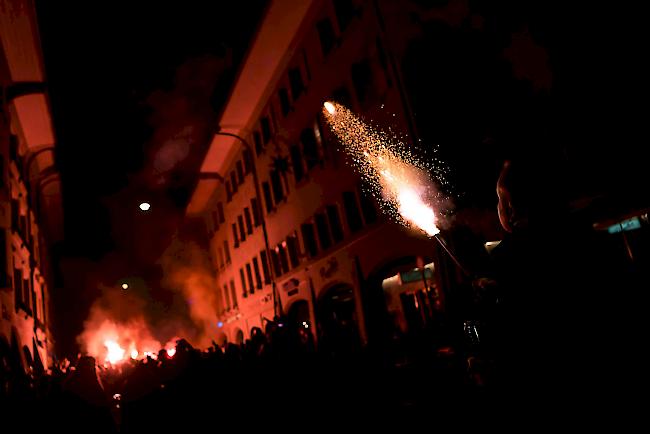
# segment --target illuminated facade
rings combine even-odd
[[[48,252],[52,243],[61,240],[62,217],[60,180],[54,164],[54,135],[47,93],[45,87],[45,77],[34,4],[30,0],[16,1],[2,1],[0,3],[0,242],[0,354],[10,366],[21,366],[26,370],[48,368],[51,364],[53,341],[50,329],[50,292],[53,284]]]
[[[316,339],[347,326],[360,346],[366,344],[375,332],[375,323],[387,320],[403,330],[424,325],[441,307],[442,298],[433,272],[434,242],[383,217],[373,199],[364,193],[359,177],[355,174],[321,116],[322,103],[330,98],[347,105],[354,111],[411,136],[413,132],[393,56],[399,53],[399,41],[388,42],[379,14],[380,6],[377,2],[331,1],[301,2],[281,0],[271,2],[219,120],[220,131],[239,135],[245,142],[231,136],[215,134],[201,169],[202,175],[187,210],[188,217],[204,219],[216,276],[215,290],[219,292],[221,338],[238,344],[249,337],[253,327],[265,328],[265,321],[281,314],[294,324],[314,330]],[[428,263],[426,270],[420,272],[422,279],[400,284],[398,275]]]

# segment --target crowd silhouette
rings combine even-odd
[[[109,365],[86,355],[56,364],[47,372],[39,368],[27,372],[10,357],[2,357],[0,368],[0,409],[26,433],[41,429],[100,433],[186,430],[235,422],[240,429],[298,424],[308,430],[357,422],[378,427],[391,422],[405,423],[450,420],[456,424],[471,421],[485,423],[484,415],[501,421],[517,417],[521,408],[544,415],[544,419],[576,415],[574,403],[603,405],[611,387],[625,388],[633,378],[629,357],[638,346],[633,337],[634,323],[627,320],[632,292],[642,284],[641,273],[616,261],[578,218],[570,217],[551,184],[533,169],[538,166],[507,162],[498,181],[499,217],[507,234],[481,267],[468,286],[449,296],[446,318],[427,330],[387,334],[382,342],[370,341],[367,346],[356,345],[344,328],[328,325],[329,335],[320,334],[315,342],[311,324],[281,317],[267,322],[265,331],[256,327],[241,345],[226,343],[199,350],[180,338],[173,356],[162,348],[156,356]],[[552,399],[542,406],[537,404],[550,395]]]
[[[400,356],[407,363],[397,364],[372,356],[366,349],[352,348],[345,342],[337,346],[334,341],[318,349],[306,326],[278,319],[268,324],[266,332],[256,328],[242,345],[228,343],[199,350],[183,339],[178,340],[173,358],[162,348],[155,358],[150,356],[140,360],[130,359],[111,365],[87,356],[80,356],[73,363],[63,362],[39,376],[3,370],[2,408],[10,414],[10,419],[23,422],[27,429],[40,427],[68,432],[88,432],[99,433],[156,431],[167,432],[180,428],[199,427],[236,421],[243,429],[272,422],[288,423],[294,418],[306,418],[317,426],[346,423],[382,424],[419,411],[429,411],[431,402],[452,398],[449,394],[481,387],[465,372],[464,363],[452,350],[439,351],[435,347]]]

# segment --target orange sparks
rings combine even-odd
[[[382,205],[384,210],[392,215],[403,224],[415,227],[432,237],[440,232],[436,224],[436,214],[431,203],[435,198],[435,187],[429,176],[429,172],[439,172],[444,169],[421,162],[410,153],[405,144],[379,131],[356,116],[342,105],[328,101],[324,105],[323,112],[331,128],[352,158],[355,167],[371,186],[372,192]],[[437,178],[445,179],[440,174]]]

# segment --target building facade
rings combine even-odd
[[[324,102],[330,98],[350,107],[353,111],[415,139],[408,103],[402,90],[395,56],[399,56],[399,41],[390,41],[384,28],[381,2],[351,1],[299,1],[281,0],[271,1],[235,83],[202,166],[200,179],[188,208],[188,217],[203,219],[209,239],[219,301],[221,339],[241,344],[256,327],[264,329],[266,322],[280,315],[292,324],[311,329],[316,339],[346,332],[359,347],[387,329],[385,325],[404,331],[426,326],[443,308],[444,300],[435,266],[438,255],[433,241],[390,220],[382,214],[351,167],[320,113]]]
[[[1,308],[0,329],[0,355],[10,367],[27,371],[47,369],[52,363],[54,341],[50,329],[50,299],[53,282],[49,252],[53,242],[61,240],[62,217],[60,181],[54,162],[55,141],[45,77],[35,9],[32,1],[2,1],[0,3],[0,297]]]

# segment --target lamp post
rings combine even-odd
[[[251,156],[251,166],[255,191],[257,199],[258,212],[262,227],[265,248],[267,265],[271,279],[274,316],[278,317],[281,315],[282,311],[279,298],[277,295],[277,288],[273,268],[269,262],[271,258],[265,216],[261,204],[262,197],[260,191],[259,181],[253,151],[250,145],[245,139],[238,135],[233,133],[218,130],[213,134],[218,135],[231,137],[237,139],[250,154]],[[278,313],[278,306],[280,307],[279,314]]]

